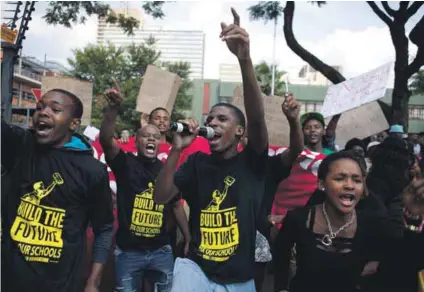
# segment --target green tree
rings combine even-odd
[[[261,2],[248,8],[249,13],[251,20],[264,20],[266,24],[269,20],[274,22],[273,46],[272,63],[273,63],[271,77],[271,90],[270,95],[274,95],[275,89],[276,71],[275,73],[276,68],[275,61],[276,39],[276,31],[278,23],[278,19],[282,16],[283,8],[278,1],[267,1],[265,2]]]
[[[127,129],[133,130],[141,115],[135,111],[136,100],[141,83],[141,79],[146,69],[149,64],[157,64],[160,53],[154,49],[154,39],[148,39],[144,44],[138,45],[133,44],[127,47],[117,47],[112,44],[102,45],[89,45],[82,49],[77,49],[73,51],[75,57],[67,60],[71,68],[70,74],[75,77],[93,82],[93,93],[92,124],[99,127],[103,117],[102,109],[106,106],[106,102],[102,94],[107,89],[113,86],[112,78],[116,79],[120,85],[125,99],[122,105],[120,113],[117,120],[117,130]]]
[[[190,71],[190,64],[187,62],[178,62],[170,63],[168,62],[163,64],[167,71],[177,74],[178,76],[182,78],[182,82],[177,95],[173,110],[171,116],[171,120],[176,121],[182,119],[186,117],[185,113],[191,110],[192,99],[192,95],[189,94],[191,88],[193,84],[189,77]]]
[[[410,85],[410,88],[413,94],[419,94],[424,95],[424,70],[421,70],[411,77],[412,81]]]
[[[89,45],[82,49],[73,50],[74,57],[67,60],[71,68],[70,75],[75,77],[93,82],[93,92],[92,123],[94,126],[99,127],[103,118],[103,109],[107,104],[103,96],[103,92],[107,89],[113,86],[112,78],[116,79],[120,85],[124,98],[120,112],[117,118],[117,133],[124,129],[133,131],[140,120],[140,114],[136,110],[136,102],[143,76],[148,65],[153,64],[160,67],[161,65],[159,61],[160,53],[154,48],[155,40],[151,37],[142,44],[138,45],[133,44],[127,47],[117,47],[112,44],[102,45]],[[182,62],[166,63],[162,67],[167,70],[178,74],[183,80],[182,84],[178,93],[172,115],[175,118],[180,118],[184,116],[184,112],[191,108],[191,97],[188,92],[192,85],[189,78],[190,70],[190,64]]]
[[[267,95],[272,95],[272,71],[271,67],[264,61],[259,64],[255,66],[255,70],[258,82],[259,82],[262,92]],[[281,96],[284,94],[285,89],[285,85],[284,81],[281,81],[282,76],[286,73],[283,71],[277,71],[277,65],[272,67],[276,68],[275,71],[275,89],[274,94]]]
[[[129,17],[123,14],[115,14],[110,7],[110,5],[97,1],[50,1],[46,13],[43,17],[47,23],[55,25],[59,24],[69,28],[71,28],[73,24],[83,23],[87,20],[87,16],[97,15],[99,17],[105,17],[107,23],[117,24],[129,35],[133,34],[134,28],[138,28],[140,24],[138,20],[132,17]],[[142,7],[146,14],[150,15],[154,18],[163,18],[164,14],[162,8],[164,1],[142,1]]]

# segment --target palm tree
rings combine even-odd
[[[424,70],[420,70],[420,71],[412,76],[412,81],[410,85],[410,88],[413,94],[424,94]]]
[[[264,20],[265,24],[269,21],[273,21],[274,23],[273,45],[272,64],[272,74],[271,91],[271,95],[274,95],[275,83],[275,61],[276,39],[276,32],[278,20],[282,15],[284,8],[281,6],[279,1],[267,1],[265,2],[261,2],[248,8],[249,13],[251,20]]]
[[[276,85],[275,86],[275,94],[281,96],[283,95],[284,91],[284,83],[281,79],[285,72],[277,70],[276,66],[272,66],[273,70],[271,68],[264,60],[261,63],[255,66],[255,71],[257,78],[259,84],[262,92],[267,95],[272,95],[272,84]],[[273,72],[276,82],[272,82],[273,78],[272,77]]]

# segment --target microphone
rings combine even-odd
[[[178,133],[190,133],[187,125],[182,123],[175,122],[170,125],[170,131]],[[214,129],[210,127],[200,127],[200,129],[198,135],[210,140],[211,139],[214,137],[215,133]]]

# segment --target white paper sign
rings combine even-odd
[[[95,141],[100,132],[97,128],[90,125],[88,125],[85,130],[84,129],[83,135],[90,139],[90,140]]]
[[[358,107],[365,104],[369,103],[384,97],[388,82],[388,79],[392,70],[393,62],[390,62],[386,64],[366,73],[341,83],[329,86],[325,98],[321,112],[325,118],[333,116]]]

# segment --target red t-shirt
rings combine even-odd
[[[271,214],[276,215],[285,215],[287,211],[295,208],[305,206],[314,191],[317,189],[318,185],[317,174],[319,166],[326,155],[324,154],[311,151],[305,148],[303,152],[299,156],[296,161],[291,170],[290,176],[281,182],[277,189],[272,209]],[[287,148],[285,148],[276,154],[284,152]]]

